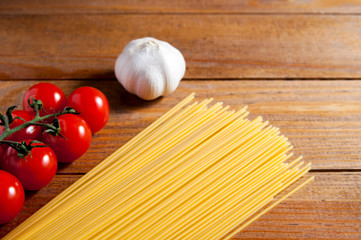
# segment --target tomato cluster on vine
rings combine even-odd
[[[0,224],[7,223],[21,211],[24,201],[24,190],[38,190],[46,186],[56,174],[58,162],[65,163],[72,162],[81,157],[88,149],[91,143],[92,135],[104,127],[109,117],[109,102],[103,93],[97,89],[90,87],[81,87],[73,91],[67,98],[63,91],[55,85],[50,83],[38,83],[26,91],[23,98],[23,110],[14,110],[16,107],[10,107],[5,116],[1,114],[0,136]]]

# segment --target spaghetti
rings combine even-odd
[[[7,235],[4,239],[185,239],[229,239],[314,178],[309,178],[277,201],[272,202],[275,196],[304,176],[310,169],[310,164],[304,165],[300,157],[289,163],[292,147],[286,138],[280,134],[278,129],[269,125],[259,117],[251,121],[247,119],[248,113],[244,107],[238,111],[230,111],[219,102],[207,108],[212,99],[191,103],[195,94],[191,94],[122,147],[39,210]]]

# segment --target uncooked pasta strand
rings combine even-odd
[[[38,221],[45,211],[50,211],[56,207],[58,203],[61,203],[64,198],[74,191],[80,186],[87,181],[94,175],[100,172],[114,161],[111,161],[129,148],[135,143],[141,139],[159,126],[163,122],[167,120],[183,107],[187,104],[194,99],[195,93],[193,92],[188,96],[167,112],[146,128],[122,147],[117,150],[107,158],[73,184],[57,196],[44,206],[41,210],[36,212],[32,216],[27,219],[20,225],[8,234],[7,233],[6,238],[16,237],[17,235],[21,233],[28,228],[37,223],[37,219]]]
[[[209,176],[209,174],[213,174],[212,173],[208,173],[208,174],[203,176],[204,177],[209,180],[207,181],[210,182],[209,179],[210,178],[206,176]],[[229,167],[234,170],[236,168],[232,167],[232,166],[231,164]],[[173,206],[173,202],[171,200],[171,202]],[[234,164],[237,164],[235,161]],[[227,162],[223,163],[223,166],[225,163]],[[180,198],[183,199],[183,198],[184,197]],[[211,176],[213,175],[210,175],[210,177]]]
[[[78,192],[77,200],[84,203],[91,199],[87,196],[95,196],[98,192],[100,193],[104,183],[112,184],[112,177],[113,179],[112,173],[119,171],[124,164],[119,164],[109,171],[110,177],[104,174],[97,180],[103,184],[96,184],[95,186],[91,186],[91,191],[85,189],[81,195]],[[178,124],[176,130],[180,131],[180,123],[186,123],[188,118],[196,116],[195,114],[199,113],[198,117],[204,117],[207,113],[211,114],[211,113],[220,109],[221,103],[218,103],[209,108],[209,111],[206,110],[196,109],[196,111],[188,116]],[[58,220],[59,215],[68,214],[69,211],[73,211],[72,207],[78,203],[74,201],[70,201],[66,203],[66,207],[64,206],[60,209],[56,209],[54,215],[53,213],[53,218],[49,219],[44,219],[42,224],[46,224],[50,221],[56,217]],[[134,168],[131,169],[130,174],[125,167],[123,171],[122,178],[124,178],[134,172]],[[133,162],[136,170],[143,166],[138,162]],[[211,101],[211,99],[207,100],[206,98],[199,106],[204,106]],[[169,144],[175,141],[175,138],[168,142],[164,139],[160,142]],[[41,233],[45,231],[45,229],[39,229],[39,233],[35,237],[41,237]],[[193,129],[197,125],[194,125],[189,129],[184,133],[186,133]],[[124,156],[128,157],[127,162],[134,158],[127,155]],[[45,225],[38,225],[39,228]],[[206,119],[208,118],[203,118]]]
[[[149,182],[140,182],[141,185],[139,185],[143,188],[144,188],[147,186],[143,184],[150,184],[149,179],[155,179],[155,181],[160,176],[162,176],[158,174],[157,177],[157,178],[152,178],[145,176],[141,176],[139,177],[146,179],[144,180]],[[133,191],[138,191],[136,192],[140,191],[135,189],[137,188],[132,187],[131,190]],[[124,193],[127,195],[123,196],[126,198],[131,193],[130,191],[128,195],[128,193]],[[182,155],[178,155],[177,158],[172,159],[172,161],[178,160],[177,159],[178,157]],[[126,200],[122,196],[121,201],[122,202]],[[115,201],[119,204],[121,202],[117,201]],[[109,209],[105,209],[103,210],[109,211]],[[154,173],[153,174],[153,175],[158,173],[156,172]],[[146,191],[151,191],[150,189]],[[93,221],[94,221],[93,217],[92,220]],[[152,180],[153,183],[154,180]],[[91,229],[94,230],[94,228]],[[190,154],[189,152],[188,155]],[[203,142],[202,144],[204,144]],[[194,149],[193,151],[195,151]],[[198,147],[199,149],[199,146]]]
[[[191,94],[77,181],[7,235],[4,239],[123,239],[131,240],[170,239],[203,240],[224,238],[229,239],[286,198],[313,179],[309,179],[273,203],[272,199],[307,173],[310,169],[310,163],[304,166],[300,157],[290,161],[292,147],[286,137],[280,135],[279,129],[271,126],[259,117],[250,122],[246,117],[249,113],[243,108],[236,112],[228,110],[229,106],[223,107],[221,102],[207,107],[213,98],[191,103],[195,94]]]
[[[204,161],[204,163],[207,163],[209,161]],[[160,195],[158,196],[162,196],[163,198],[163,194],[162,194]],[[129,206],[125,206],[127,207],[128,210],[129,208]],[[154,191],[153,194],[156,194]],[[169,192],[166,193],[169,194]],[[101,233],[104,234],[104,232]],[[117,216],[119,217],[118,214]],[[183,176],[182,174],[181,176]],[[188,172],[188,174],[189,174],[189,173]],[[145,200],[145,199],[144,198],[144,200]],[[119,222],[118,223],[119,225]]]
[[[269,206],[261,212],[248,221],[240,227],[234,230],[225,237],[224,240],[228,240],[230,239],[239,232],[241,231],[252,223],[260,217],[269,211],[283,201],[292,195],[303,187],[310,182],[314,180],[314,178],[313,176],[309,178],[301,184],[289,192],[281,198],[276,201]]]
[[[268,195],[273,197],[281,191],[296,181],[306,173],[309,169],[309,165],[306,165],[305,167],[297,171],[296,168],[289,171],[290,175],[286,174],[279,179],[283,179],[281,184],[276,184],[277,188],[272,184],[267,185],[270,187],[265,187],[261,190],[259,192],[251,201],[247,202],[247,207],[238,208],[230,210],[232,213],[226,224],[224,224],[225,220],[221,220],[218,225],[212,227],[211,228],[212,224],[207,225],[210,227],[203,228],[205,232],[208,228],[209,231],[202,234],[202,238],[207,239],[210,235],[214,236],[223,235],[230,230],[233,222],[238,222],[238,219],[243,219],[245,220],[259,209],[253,202],[261,201],[263,195],[266,199]],[[222,226],[225,228],[222,231]],[[218,235],[216,234],[218,231]]]
[[[144,178],[146,182],[141,182],[139,183],[142,188],[144,188],[149,184],[161,177],[163,175],[159,175],[160,171],[159,169],[158,172],[156,171],[151,174],[153,175],[146,176],[148,175],[140,176],[138,177],[137,181]],[[171,162],[167,162],[162,161],[161,169],[165,168],[166,166],[171,164],[172,162],[176,162],[177,158],[178,158],[183,155],[178,155],[176,158],[172,157],[168,160],[171,160]],[[122,189],[118,189],[121,191],[116,191],[112,197],[114,197],[118,195],[125,190],[127,190],[124,188]],[[129,187],[132,191],[134,194],[136,190],[135,186],[130,184],[131,185],[126,186],[127,188]],[[129,194],[128,195],[126,191],[124,197],[121,198],[122,202],[128,199],[125,198],[130,195]],[[92,218],[92,222],[99,218],[99,215],[96,215],[96,219]],[[237,113],[238,115],[239,116],[244,111],[239,111],[241,112]],[[192,142],[190,142],[186,144],[191,146]],[[115,202],[118,204],[120,204],[119,200]],[[103,210],[110,211],[110,209],[109,209],[105,209]],[[157,178],[151,177],[155,175],[155,176]],[[202,137],[202,135],[197,136],[200,137]],[[103,214],[104,214],[102,210],[101,212]],[[150,182],[149,179],[152,179]],[[111,204],[111,206],[115,206],[113,205]],[[177,165],[172,165],[175,166]],[[108,200],[110,199],[105,199]]]
[[[186,204],[181,208],[170,216],[167,216],[165,220],[163,220],[159,223],[157,223],[157,230],[167,229],[164,233],[155,236],[160,237],[164,237],[166,233],[170,233],[178,226],[184,226],[192,223],[190,219],[195,219],[197,222],[197,217],[191,212],[198,212],[194,208],[200,209],[204,212],[209,207],[209,203],[211,203],[214,201],[218,201],[225,197],[230,193],[237,190],[242,192],[242,189],[245,189],[247,184],[253,184],[249,182],[258,177],[260,174],[272,171],[268,169],[261,169],[263,170],[258,170],[250,175],[250,177],[241,185],[234,177],[229,180],[231,181],[224,182],[224,184],[215,187],[218,187],[209,194],[202,195],[201,200],[202,201],[198,201],[198,204]],[[165,225],[163,226],[164,221],[170,221]],[[144,235],[140,235],[138,239],[142,239],[140,238]],[[174,215],[174,220],[170,220]],[[185,213],[188,217],[184,217]],[[266,181],[267,178],[262,179]],[[145,234],[151,234],[146,232]],[[270,175],[266,177],[269,177],[272,175]],[[184,225],[179,225],[182,223]],[[128,239],[133,239],[133,237]],[[161,228],[158,226],[161,225]],[[235,177],[237,176],[235,173]]]

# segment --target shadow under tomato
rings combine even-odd
[[[25,190],[25,201],[29,200],[35,195],[39,192],[39,190],[35,190],[31,191],[29,190]]]
[[[58,162],[58,166],[57,173],[60,173],[58,172],[66,168],[70,165],[71,165],[71,161],[70,163],[62,163]]]

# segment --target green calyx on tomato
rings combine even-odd
[[[26,145],[32,145],[30,152],[26,157],[19,157],[18,153],[15,149],[11,148],[7,149],[0,164],[1,169],[11,173],[19,179],[23,186],[27,190],[38,190],[45,186],[52,180],[56,173],[57,167],[57,159],[55,154],[53,150],[48,146],[40,142],[34,143],[34,141],[29,140],[25,140],[24,143]]]
[[[60,88],[53,84],[49,83],[38,83],[29,88],[24,95],[23,100],[23,109],[32,113],[34,108],[30,104],[34,102],[29,102],[29,99],[36,99],[41,102],[41,108],[38,109],[40,116],[44,116],[50,113],[56,113],[62,111],[66,106],[66,97],[64,93]],[[39,102],[37,105],[39,106]]]
[[[82,118],[77,115],[70,114],[66,114],[58,117],[59,124],[60,128],[60,133],[63,137],[44,132],[42,139],[44,143],[52,148],[56,154],[57,158],[59,162],[73,162],[84,154],[88,149],[90,145],[92,138],[92,134],[90,129],[86,121]]]

